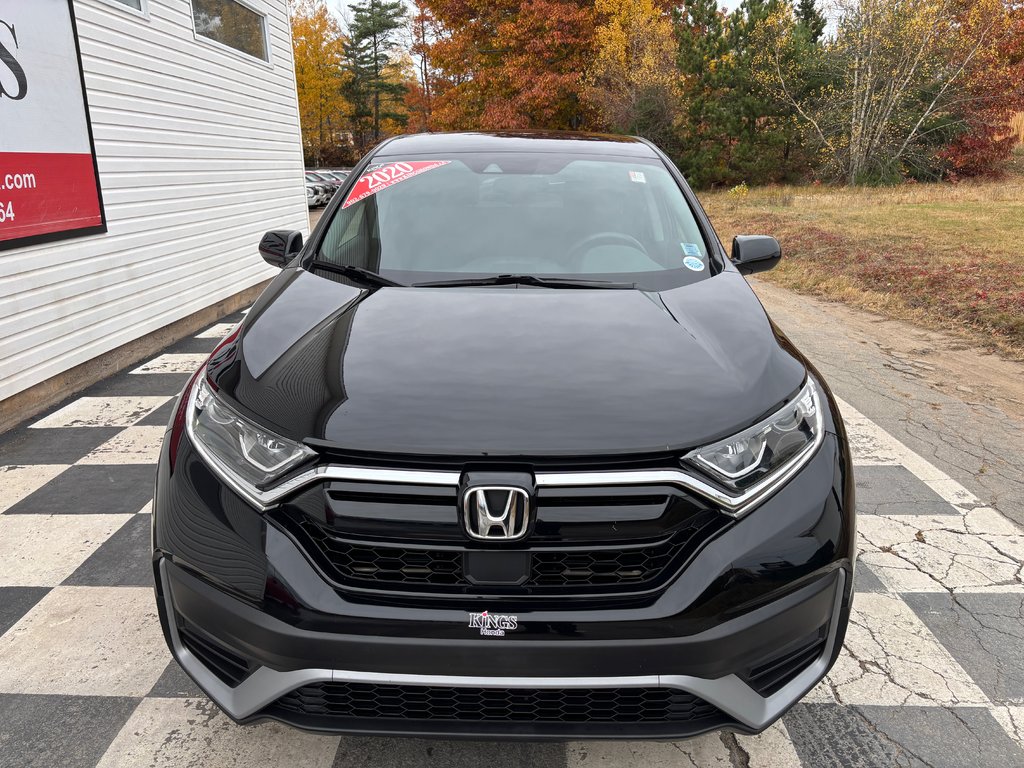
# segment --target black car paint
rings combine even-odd
[[[688,449],[733,434],[777,408],[801,387],[806,371],[802,362],[778,343],[757,299],[735,271],[658,294],[643,292],[502,287],[449,289],[385,288],[370,290],[322,278],[292,267],[277,278],[245,320],[238,342],[240,365],[210,372],[214,383],[245,413],[295,441],[316,438],[348,451],[470,456],[531,456],[625,454]],[[297,367],[308,374],[299,385],[293,374]]]
[[[611,593],[563,604],[549,598],[425,598],[413,594],[380,600],[338,589],[269,514],[259,514],[221,483],[184,437],[172,464],[167,440],[160,461],[154,516],[154,561],[167,563],[165,580],[157,568],[158,595],[174,584],[174,609],[222,643],[260,664],[279,669],[346,664],[349,669],[480,675],[573,675],[683,673],[712,677],[755,666],[772,650],[819,626],[832,610],[818,598],[797,602],[797,596],[841,588],[840,638],[849,615],[855,549],[853,466],[835,401],[813,367],[772,323],[719,244],[690,188],[677,176],[707,235],[715,263],[710,279],[662,291],[582,291],[508,286],[479,288],[368,288],[311,274],[302,267],[323,232],[324,224],[251,309],[239,330],[209,363],[209,377],[240,412],[288,437],[306,442],[328,455],[429,466],[433,461],[499,469],[531,462],[663,458],[736,433],[770,413],[797,393],[806,375],[814,376],[826,397],[825,441],[812,460],[792,481],[742,519],[725,523],[663,591],[629,600]],[[447,142],[466,148],[522,145],[648,154],[657,151],[644,143],[600,137],[492,136],[402,138],[401,155],[442,152]],[[518,612],[521,631],[495,645],[465,632],[469,607]],[[662,737],[687,733],[470,726],[447,735],[520,737],[645,735]],[[363,724],[358,732],[436,733],[430,727]],[[387,143],[352,172],[349,183],[390,151]],[[269,709],[248,719],[283,719]],[[160,599],[161,618],[168,633],[167,607]],[[345,196],[331,202],[325,223]],[[314,730],[327,725],[291,721]]]

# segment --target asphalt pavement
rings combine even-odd
[[[854,611],[844,653],[829,677],[777,724],[757,738],[717,733],[680,743],[576,742],[564,744],[494,743],[331,737],[307,734],[277,724],[236,727],[203,696],[171,660],[159,632],[147,556],[151,483],[156,457],[173,398],[191,372],[239,317],[231,317],[130,370],[116,375],[0,437],[0,767],[47,766],[296,766],[373,768],[377,766],[644,766],[809,766],[1024,766],[1024,494],[1020,477],[1024,423],[1013,403],[1014,377],[987,386],[987,360],[959,367],[944,356],[955,342],[943,336],[805,299],[759,283],[758,291],[782,329],[811,357],[838,394],[855,453],[861,554]]]

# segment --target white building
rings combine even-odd
[[[200,312],[216,304],[232,309],[274,272],[256,253],[262,232],[279,228],[309,230],[287,0],[13,0],[0,0],[0,426],[58,397],[67,385],[99,378],[99,362],[126,353],[123,346],[177,322],[176,328],[211,320]],[[77,36],[82,74],[73,43]],[[82,104],[83,81],[89,122]],[[96,158],[90,153],[89,124]],[[98,169],[99,195],[92,168]]]

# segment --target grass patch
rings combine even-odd
[[[727,247],[735,234],[773,234],[781,240],[785,256],[778,269],[766,274],[764,279],[798,291],[846,303],[929,327],[955,331],[1015,359],[1024,359],[1024,176],[1014,173],[1000,182],[949,184],[908,184],[893,188],[772,187],[752,190],[741,196],[724,192],[701,196],[711,218]]]

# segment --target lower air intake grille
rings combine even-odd
[[[182,644],[212,672],[225,683],[235,687],[251,674],[252,668],[246,660],[229,650],[180,624],[179,635]]]
[[[302,687],[280,698],[275,706],[283,712],[297,715],[346,719],[386,719],[473,722],[568,723],[614,722],[619,723],[700,723],[720,720],[723,714],[714,706],[687,692],[666,688],[519,689],[463,688],[343,683],[319,683]]]
[[[746,680],[750,686],[762,696],[769,696],[775,693],[822,655],[826,644],[825,629],[811,639],[806,640],[796,648],[773,658],[752,670]]]

